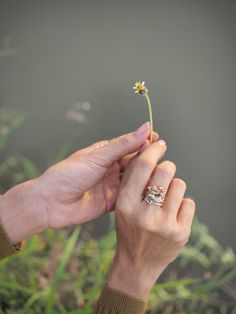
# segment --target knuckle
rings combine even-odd
[[[170,164],[166,163],[164,164],[160,164],[162,165],[158,166],[159,170],[158,168],[159,173],[162,177],[166,177],[168,178],[173,176],[175,172],[175,167]]]
[[[48,177],[52,176],[52,177],[56,176],[57,172],[59,169],[61,165],[61,162],[59,162],[55,164],[48,168],[43,174],[43,176],[50,176]],[[67,159],[62,162],[67,163],[68,163],[69,159],[68,157]]]
[[[169,224],[165,224],[161,227],[160,232],[161,236],[166,239],[168,239],[172,237],[173,235],[173,227]]]
[[[110,141],[108,140],[101,140],[103,141],[99,141],[90,146],[94,146],[94,148],[100,148],[110,143]]]
[[[126,136],[122,136],[124,137],[120,137],[119,142],[120,140],[121,145],[128,146],[129,146],[130,142],[129,138]]]
[[[184,230],[176,230],[173,234],[173,241],[177,244],[181,246],[183,246],[187,243],[189,238],[189,234],[190,234],[187,229],[182,229]]]
[[[175,172],[176,170],[176,164],[173,162],[169,160],[167,160],[163,161],[159,166],[162,168],[163,167],[165,169],[169,169],[166,171]]]
[[[146,157],[141,156],[141,158],[140,156],[137,160],[137,162],[140,168],[149,169],[150,169],[151,166],[152,168],[152,164],[150,160],[151,159],[149,159]]]

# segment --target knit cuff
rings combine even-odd
[[[10,239],[8,235],[1,224],[0,222],[0,260],[16,253],[22,250],[22,242],[20,242],[15,245],[12,244]]]
[[[143,300],[137,299],[121,292],[110,288],[107,286],[105,286],[102,291],[101,295],[95,307],[95,309],[94,314],[114,314],[112,313],[121,314],[141,314],[145,313],[147,302]]]

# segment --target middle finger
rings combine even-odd
[[[125,156],[119,159],[118,162],[120,169],[121,173],[124,172],[127,167],[129,163],[137,154],[142,152],[150,145],[150,141],[147,139],[144,143],[138,150],[137,152],[132,153],[128,154]],[[154,132],[153,133],[153,142],[155,142],[157,141],[159,136],[158,133]]]
[[[167,148],[165,143],[163,140],[159,140],[158,142],[150,144],[150,146],[143,152],[133,158],[130,162],[124,174],[121,184],[129,187],[130,193],[139,197],[139,200],[141,200],[143,196],[143,191],[152,173],[156,166],[158,161],[162,158],[165,153]]]

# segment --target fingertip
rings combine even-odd
[[[187,209],[188,208],[195,210],[196,206],[196,204],[193,198],[188,196],[189,197],[184,198],[183,201]]]
[[[153,132],[153,136],[152,140],[153,144],[155,141],[156,143],[159,137],[158,133],[157,132]]]

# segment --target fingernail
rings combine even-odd
[[[146,122],[138,128],[135,133],[137,134],[135,135],[141,135],[146,132],[149,128],[150,124],[149,122]]]
[[[161,139],[161,141],[160,139],[157,143],[161,145],[162,146],[166,146],[166,142],[165,141]]]

